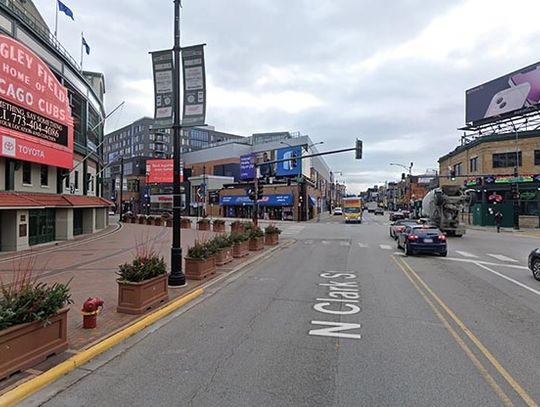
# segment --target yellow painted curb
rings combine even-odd
[[[182,306],[200,296],[204,293],[204,289],[199,288],[151,314],[141,320],[106,339],[103,341],[77,354],[33,379],[0,396],[0,406],[11,406],[24,399],[78,367],[111,348],[119,343],[166,316]]]

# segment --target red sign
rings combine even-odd
[[[73,121],[67,91],[43,61],[27,47],[10,37],[0,34],[0,155],[17,159],[71,169],[73,165]]]
[[[158,160],[147,160],[146,167],[147,183],[173,183],[173,159],[160,159]],[[180,182],[183,182],[183,171],[181,166],[180,171]]]

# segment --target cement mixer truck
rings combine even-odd
[[[455,236],[460,237],[464,235],[466,231],[464,225],[460,224],[460,214],[465,206],[472,204],[473,195],[458,186],[453,186],[449,185],[433,189],[423,198],[421,212],[423,218],[427,218],[428,221],[450,236]]]

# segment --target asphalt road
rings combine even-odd
[[[426,256],[404,257],[388,234],[388,218],[367,214],[362,225],[345,225],[336,217],[325,218],[319,223],[287,225],[282,236],[296,242],[260,264],[240,272],[227,281],[211,288],[200,301],[73,373],[26,401],[23,405],[76,406],[456,406],[533,405],[540,399],[540,387],[535,381],[540,375],[540,286],[526,269],[526,256],[537,240],[513,235],[471,231],[464,237],[449,239],[449,257]]]

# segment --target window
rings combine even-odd
[[[74,182],[75,190],[78,190],[79,186],[79,172],[77,171],[75,171],[74,176],[75,177]]]
[[[65,188],[69,189],[70,185],[69,186],[70,182],[70,173],[68,172],[65,177]]]
[[[29,162],[23,162],[22,168],[23,174],[23,184],[27,185],[31,185],[32,184],[31,169],[31,163]]]
[[[478,157],[474,157],[470,159],[470,169],[469,167],[470,172],[474,172],[478,171]]]
[[[459,164],[455,164],[453,168],[455,172],[455,175],[458,176],[463,175],[462,163],[457,163]]]
[[[499,153],[493,154],[493,168],[501,168],[516,167],[516,154],[518,157],[518,162],[519,160],[518,166],[522,166],[522,157],[521,152],[515,153],[517,152],[509,152],[505,153]]]
[[[46,165],[41,165],[40,174],[40,185],[43,186],[48,186],[48,166]]]
[[[540,165],[540,150],[535,150],[534,153],[534,165]]]

